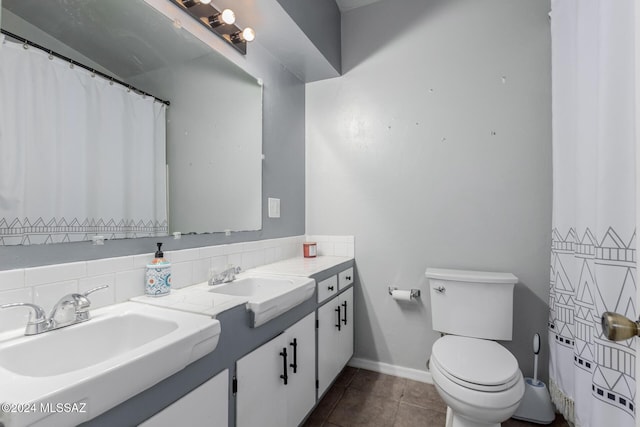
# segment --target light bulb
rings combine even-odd
[[[250,42],[254,40],[256,36],[255,31],[250,27],[246,27],[242,32],[242,37],[246,42]]]
[[[226,24],[230,25],[234,24],[235,20],[235,13],[230,9],[224,9],[221,13],[220,19]]]
[[[226,9],[219,13],[208,17],[208,23],[212,28],[216,28],[224,24],[230,25],[235,22],[235,14],[231,9]]]
[[[238,44],[236,43],[250,42],[254,40],[256,36],[255,32],[251,27],[247,27],[243,30],[230,35],[230,42]]]
[[[200,0],[201,5],[202,4],[205,4],[206,5],[211,3],[211,0]]]

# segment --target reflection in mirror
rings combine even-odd
[[[165,105],[85,69],[27,44],[5,41],[0,47],[0,185],[0,244],[7,245],[66,242],[88,240],[96,233],[111,238],[166,235],[166,210]]]
[[[257,230],[261,228],[262,132],[262,88],[255,79],[142,0],[2,0],[2,28],[19,35],[124,81],[171,103],[167,111],[168,214],[170,231],[179,231],[183,233]]]

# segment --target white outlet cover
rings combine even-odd
[[[280,218],[280,199],[278,198],[268,198],[268,217],[271,218]]]

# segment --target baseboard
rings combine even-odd
[[[370,370],[376,372],[410,379],[426,383],[433,384],[432,377],[429,372],[380,362],[354,357],[348,362],[348,366]]]

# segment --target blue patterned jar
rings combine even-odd
[[[145,281],[145,294],[149,296],[162,296],[170,294],[171,284],[171,264],[165,260],[161,249],[162,243],[157,243],[158,249],[155,254],[154,260],[146,266]]]

